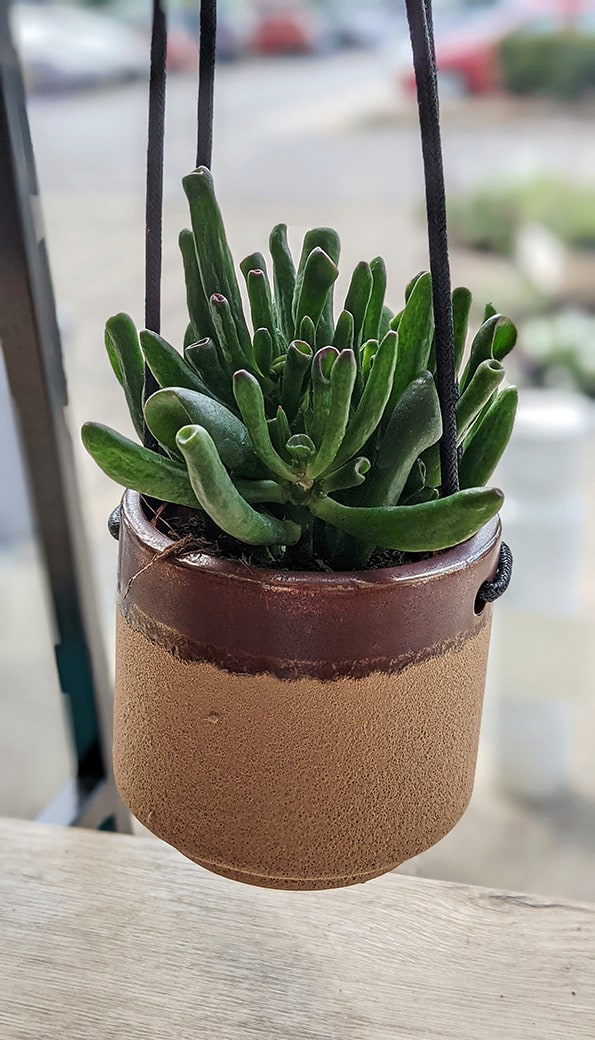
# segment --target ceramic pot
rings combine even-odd
[[[472,792],[488,651],[491,609],[475,613],[476,595],[483,581],[493,576],[498,562],[500,527],[496,519],[466,543],[423,562],[392,569],[331,574],[271,571],[199,554],[182,559],[154,557],[172,543],[149,524],[136,493],[126,492],[121,511],[114,762],[117,785],[130,810],[146,827],[200,865],[230,878],[270,888],[323,889],[363,882],[388,871],[441,839],[461,817]]]

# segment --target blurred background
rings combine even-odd
[[[497,608],[477,784],[468,815],[442,843],[402,869],[431,877],[595,900],[595,484],[593,480],[595,365],[595,0],[434,0],[454,283],[473,289],[476,326],[488,301],[519,323],[521,337],[509,375],[523,387],[517,433],[498,477],[507,494],[504,522],[516,559],[515,582]],[[396,310],[408,279],[428,265],[419,132],[403,0],[220,0],[214,171],[235,256],[266,247],[269,230],[278,220],[289,224],[295,244],[307,226],[334,225],[343,237],[342,270],[382,253],[389,267],[389,302]],[[82,453],[77,428],[89,417],[129,431],[129,422],[103,348],[103,324],[108,315],[124,309],[143,325],[144,178],[150,0],[56,3],[14,3],[13,25],[22,60],[69,386],[69,413],[107,648],[112,650],[116,546],[107,534],[106,520],[120,493]],[[0,354],[0,472],[6,493],[0,501],[0,814],[35,817],[72,770],[45,606],[45,592],[18,454],[18,443]],[[182,342],[186,302],[176,236],[188,219],[179,179],[192,167],[195,143],[198,2],[172,0],[168,51],[169,79],[166,152],[163,332],[171,342]]]

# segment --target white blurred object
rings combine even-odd
[[[495,703],[495,763],[498,785],[509,792],[525,797],[545,797],[557,793],[569,782],[570,746],[576,697],[583,691],[585,676],[585,634],[582,614],[586,510],[584,492],[586,445],[591,423],[590,408],[581,396],[545,390],[523,391],[513,438],[495,479],[507,494],[502,516],[505,538],[513,550],[515,561],[512,584],[495,613],[495,639],[498,694]]]
[[[516,241],[515,256],[518,267],[528,280],[541,291],[549,295],[556,295],[561,289],[565,281],[567,265],[567,250],[556,235],[541,224],[525,224],[518,230]]]
[[[120,24],[106,14],[60,4],[42,5],[30,3],[17,3],[12,10],[13,29],[29,90],[46,90],[88,86],[103,82],[120,81],[147,75],[148,62],[145,44],[141,36],[131,28]]]
[[[534,389],[522,391],[513,437],[496,476],[506,495],[502,515],[507,534],[515,549],[515,575],[506,599],[506,607],[533,610],[540,614],[564,615],[576,612],[580,605],[585,524],[584,482],[586,473],[586,446],[589,433],[591,409],[587,401],[576,394]]]

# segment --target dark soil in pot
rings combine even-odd
[[[191,551],[205,553],[219,559],[240,562],[252,567],[271,568],[281,571],[310,571],[322,573],[334,573],[323,560],[310,558],[297,547],[290,566],[287,562],[280,565],[273,560],[269,551],[258,547],[251,547],[229,536],[214,524],[206,514],[200,514],[185,507],[164,503],[153,506],[149,500],[141,499],[144,514],[152,526],[171,540],[183,542],[178,551],[182,554]],[[441,554],[437,553],[406,553],[395,550],[378,549],[371,556],[365,569],[370,570],[400,567],[405,564],[430,559]]]

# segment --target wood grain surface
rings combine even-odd
[[[0,1040],[356,1040],[595,1040],[595,907],[411,878],[396,873],[349,890],[306,894],[263,891],[211,876],[156,840],[74,830],[8,820],[0,821]]]

